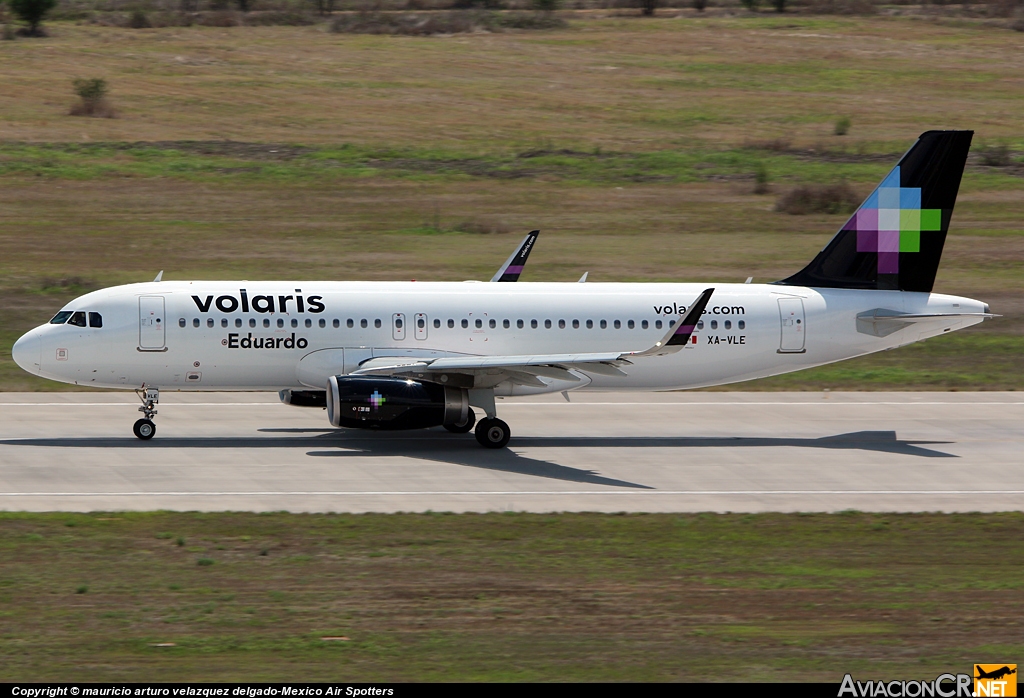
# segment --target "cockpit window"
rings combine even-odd
[[[65,324],[72,314],[72,311],[60,311],[51,319],[50,324]]]
[[[99,312],[89,312],[89,326],[95,328],[102,328],[103,325],[102,316]]]
[[[68,321],[68,324],[73,325],[80,327],[86,327],[86,313],[83,311],[76,311],[72,313],[71,317]]]

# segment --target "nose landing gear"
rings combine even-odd
[[[136,393],[143,404],[137,409],[143,413],[144,417],[136,421],[133,427],[133,432],[140,440],[149,440],[156,434],[156,425],[152,420],[158,412],[154,407],[159,401],[159,388],[136,389]]]

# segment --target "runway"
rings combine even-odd
[[[281,405],[273,393],[168,393],[162,394],[155,439],[140,443],[131,433],[138,403],[132,393],[0,393],[0,509],[37,511],[154,510],[341,512],[451,511],[755,512],[768,511],[1004,511],[1024,508],[1024,393],[838,393],[573,393],[568,404],[561,395],[499,400],[499,415],[511,425],[513,436],[507,451],[484,450],[471,435],[454,435],[442,430],[382,433],[332,430],[323,411]]]

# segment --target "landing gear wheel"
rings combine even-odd
[[[452,433],[462,434],[467,433],[472,430],[476,422],[476,417],[474,412],[471,408],[468,412],[467,421],[461,425],[445,424],[444,428]]]
[[[138,419],[133,426],[133,433],[141,440],[149,440],[155,435],[156,429],[154,422],[148,419]]]
[[[477,441],[484,447],[495,449],[503,448],[508,444],[510,437],[510,430],[508,426],[504,421],[494,418],[485,418],[478,423],[476,427],[475,434]]]

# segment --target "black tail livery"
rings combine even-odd
[[[491,280],[493,282],[514,282],[518,281],[539,234],[540,230],[534,230],[529,233],[523,241],[518,249],[512,254]]]
[[[923,134],[829,243],[808,266],[793,276],[775,283],[812,287],[891,290],[931,292],[934,282],[972,137],[974,131],[928,131]]]

